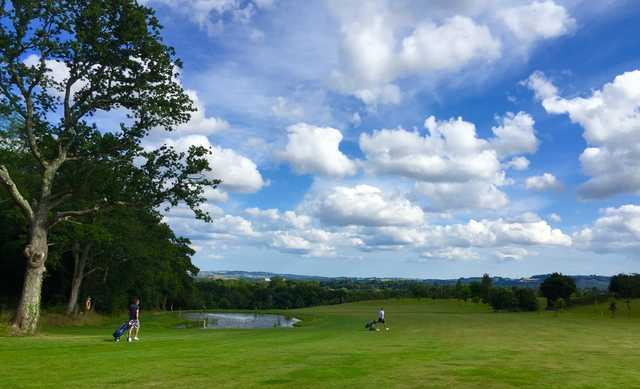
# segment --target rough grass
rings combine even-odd
[[[0,386],[10,388],[34,387],[97,388],[108,386],[144,388],[198,388],[202,387],[233,388],[271,387],[292,388],[340,388],[363,387],[406,388],[440,387],[444,388],[475,387],[498,388],[524,387],[567,388],[640,387],[640,330],[640,303],[630,315],[622,308],[613,320],[604,305],[573,308],[557,315],[549,312],[527,313],[492,313],[484,305],[442,300],[391,300],[318,307],[288,312],[306,320],[301,327],[292,329],[226,330],[175,329],[182,320],[177,314],[162,313],[142,315],[141,342],[113,344],[109,335],[124,318],[108,318],[81,326],[71,326],[47,323],[38,336],[26,338],[0,337]],[[371,332],[364,330],[365,322],[374,318],[380,304],[385,307],[391,331]]]

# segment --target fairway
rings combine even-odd
[[[205,387],[242,388],[259,387],[316,388],[365,388],[477,387],[496,388],[519,387],[579,387],[583,388],[624,387],[640,387],[640,332],[640,317],[634,313],[630,318],[622,308],[614,320],[604,313],[606,305],[573,308],[561,313],[493,313],[484,305],[448,300],[430,300],[424,299],[363,302],[288,311],[304,320],[302,327],[290,329],[225,330],[177,329],[178,314],[160,313],[142,315],[141,342],[114,344],[109,338],[118,320],[112,318],[98,326],[70,327],[46,326],[37,337],[0,337],[0,385],[4,388],[42,387],[73,388],[97,388],[111,385],[139,388],[201,388]],[[375,318],[378,306],[384,306],[391,331],[371,332],[364,330],[365,321]]]

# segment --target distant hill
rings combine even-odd
[[[454,279],[414,279],[395,277],[329,277],[306,275],[252,271],[202,271],[198,274],[198,278],[209,279],[236,279],[267,280],[275,277],[279,277],[291,280],[308,280],[325,281],[345,279],[368,281],[366,280],[403,280],[401,279],[420,281],[432,284],[454,284],[459,281],[463,283],[479,282],[482,277],[474,277]],[[528,287],[537,288],[550,274],[542,274],[529,277],[518,278],[492,277],[494,285],[506,287],[513,286]],[[591,275],[570,275],[574,279],[578,288],[583,289],[589,289],[594,288],[605,290],[609,287],[610,276]]]

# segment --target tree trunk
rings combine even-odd
[[[79,293],[85,274],[85,269],[89,259],[91,247],[91,243],[87,243],[85,247],[81,250],[80,242],[75,241],[73,247],[72,252],[74,260],[74,269],[69,298],[66,311],[67,315],[72,315],[76,310],[78,302]]]
[[[48,244],[46,223],[47,221],[46,214],[38,214],[34,215],[34,219],[31,224],[29,242],[23,252],[26,258],[26,271],[22,294],[13,323],[14,331],[20,334],[33,334],[37,329],[40,313],[40,305],[43,276],[46,270],[45,263],[48,253]]]

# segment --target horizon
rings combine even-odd
[[[316,274],[285,273],[267,271],[253,270],[200,270],[200,272],[221,273],[231,273],[235,272],[254,273],[261,273],[279,275],[289,275],[307,277],[336,278],[377,278],[381,279],[388,278],[395,279],[418,280],[450,280],[459,279],[482,278],[483,274],[472,276],[443,278],[421,277],[382,276],[377,276],[373,275],[365,276],[324,275]],[[543,273],[518,276],[504,276],[496,274],[488,274],[492,278],[521,279],[527,279],[538,276],[546,276],[555,272],[550,272],[548,273]],[[619,274],[637,274],[635,273],[618,273],[610,275],[602,274],[562,274],[571,277],[612,277]]]
[[[206,191],[206,208],[215,219],[209,224],[197,221],[184,205],[165,213],[165,220],[177,234],[189,238],[196,253],[192,261],[204,271],[218,268],[263,269],[277,273],[426,278],[468,277],[485,272],[509,277],[558,271],[567,274],[611,274],[640,271],[637,253],[640,248],[640,158],[634,145],[640,143],[640,94],[640,50],[636,43],[640,10],[631,0],[584,4],[573,0],[435,4],[381,1],[362,3],[323,1],[308,3],[259,0],[198,4],[186,1],[146,0],[164,26],[163,37],[185,64],[179,79],[199,110],[173,133],[154,131],[144,142],[144,147],[201,145],[213,147],[212,176],[224,180],[218,189]],[[95,118],[98,124],[116,123],[117,118],[106,114]]]

